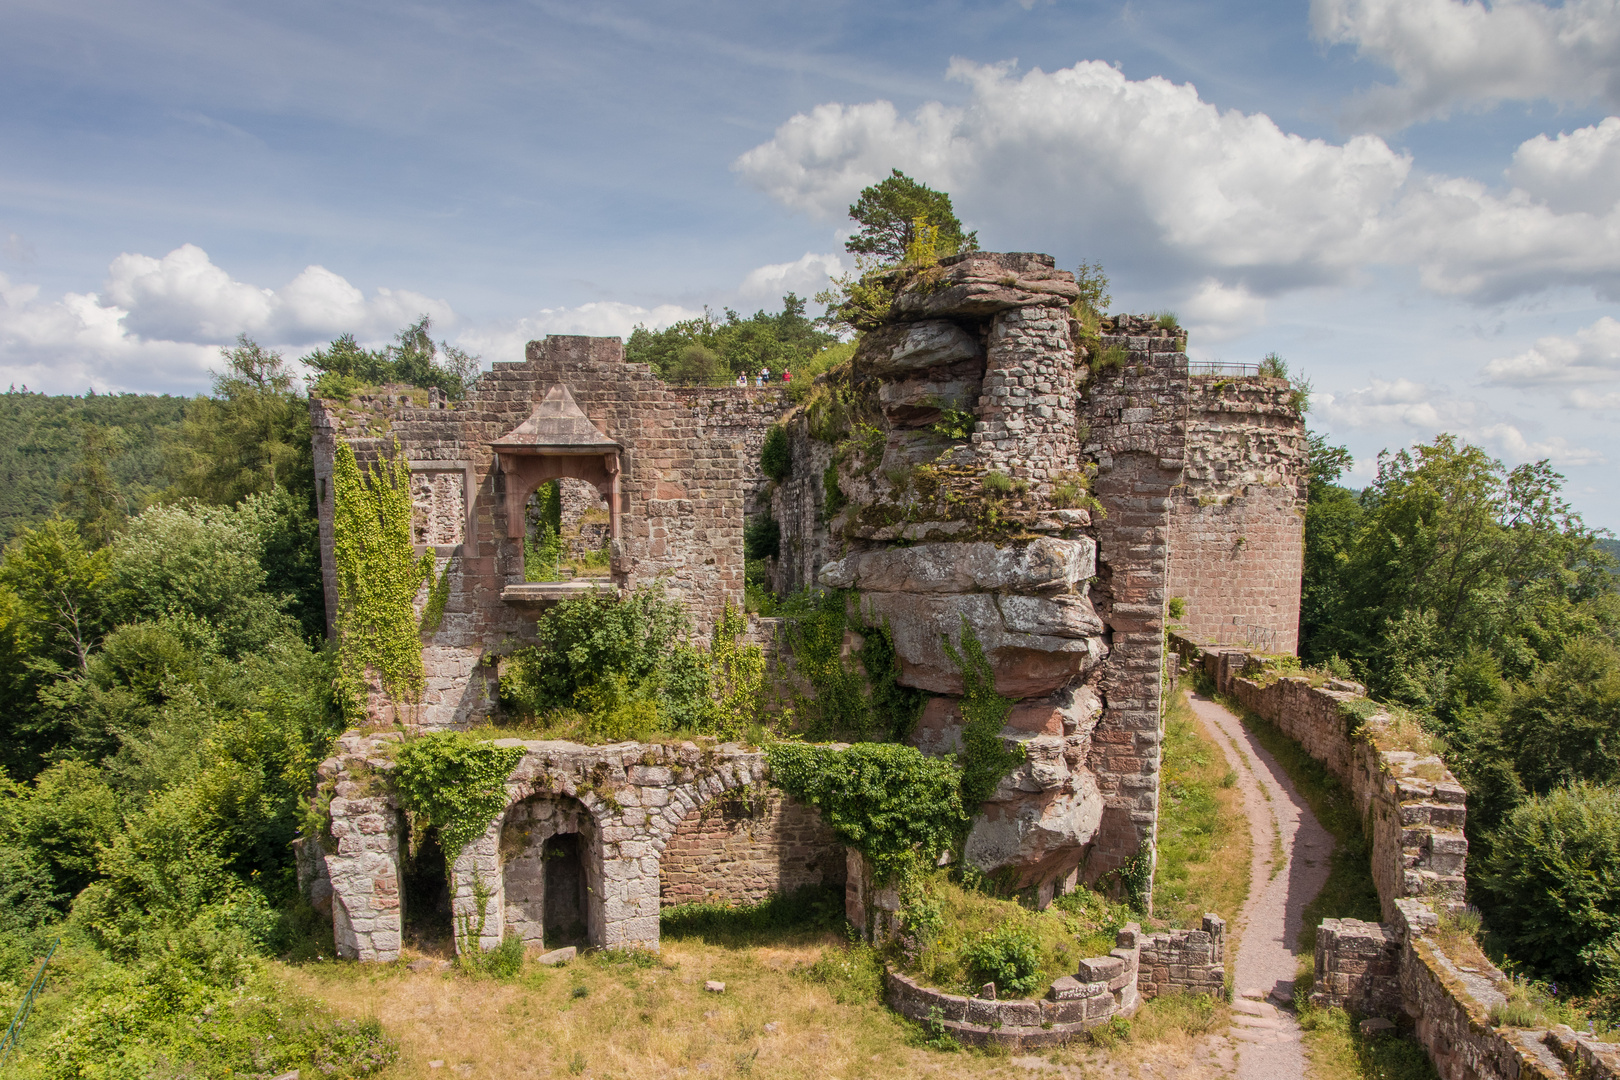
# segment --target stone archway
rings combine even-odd
[[[507,810],[501,828],[499,849],[504,933],[519,935],[529,946],[550,948],[592,944],[590,926],[600,926],[601,845],[598,824],[582,803],[572,797],[542,793],[517,802]]]

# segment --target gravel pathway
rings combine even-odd
[[[1327,877],[1333,842],[1275,760],[1245,730],[1235,715],[1205,696],[1188,693],[1193,712],[1213,731],[1238,779],[1253,843],[1250,890],[1246,903],[1232,923],[1239,942],[1234,972],[1239,998],[1234,1003],[1234,1036],[1242,1047],[1237,1064],[1238,1080],[1300,1080],[1306,1071],[1299,1030],[1290,1012],[1276,1006],[1291,1006],[1298,961],[1294,947],[1303,926],[1302,909],[1318,894]]]

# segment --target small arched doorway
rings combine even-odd
[[[516,934],[532,947],[550,949],[566,946],[600,944],[602,855],[597,824],[583,804],[569,796],[540,794],[519,802],[508,811],[502,830],[500,848],[505,900],[504,921],[507,934]]]

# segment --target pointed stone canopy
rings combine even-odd
[[[508,538],[519,539],[526,535],[526,503],[540,483],[559,478],[575,478],[594,485],[608,503],[610,518],[609,537],[618,540],[621,497],[619,483],[621,445],[600,432],[577,404],[566,386],[559,384],[551,385],[531,415],[509,433],[487,444],[495,451],[500,469],[506,474],[505,491]]]
[[[621,449],[620,445],[600,432],[577,404],[566,386],[554,383],[531,415],[509,433],[488,444],[499,453],[584,454],[613,453]]]

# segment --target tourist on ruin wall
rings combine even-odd
[[[736,386],[739,388],[747,388],[748,384],[746,375],[739,373],[736,379]]]

